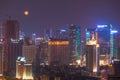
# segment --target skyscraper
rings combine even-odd
[[[68,40],[56,39],[50,39],[52,40],[48,42],[48,63],[51,65],[55,65],[53,64],[58,65],[68,65],[70,61],[70,50],[69,41]]]
[[[95,38],[93,33],[92,35],[92,39],[88,42],[86,44],[86,66],[90,72],[98,72],[99,64],[99,44],[98,44],[96,39]]]
[[[92,35],[93,32],[94,34],[95,30],[96,29],[92,29],[88,28],[86,30],[86,42],[87,42],[91,39]]]
[[[109,54],[110,52],[110,26],[108,25],[98,25],[96,30],[98,34],[98,42],[100,45],[100,54]]]
[[[106,43],[110,42],[110,32],[111,26],[109,25],[97,25],[97,26],[96,30],[98,34],[98,42],[101,43]]]
[[[67,39],[68,37],[68,31],[64,29],[58,29],[60,30],[56,30],[55,34],[55,38],[60,39]]]
[[[4,42],[3,43],[5,51],[4,49],[4,72],[15,72],[16,66],[16,61],[17,57],[22,55],[22,43],[19,39],[19,22],[16,20],[9,20],[11,19],[4,21],[2,25],[2,33],[3,37],[2,35],[3,39]]]
[[[52,29],[45,29],[44,32],[44,39],[47,41],[54,36],[51,34],[53,34],[52,31]]]
[[[70,25],[69,30],[69,38],[71,49],[72,55],[74,56],[71,56],[75,59],[80,59],[80,54],[81,56],[80,52],[81,38],[81,31],[80,26],[74,25]]]
[[[113,30],[113,28],[111,24],[107,25],[97,25],[97,29],[96,30],[98,34],[98,41],[100,45],[100,54],[109,54],[110,56],[110,63],[111,61],[114,56],[114,37],[116,32],[117,34],[117,30]]]
[[[3,22],[2,27],[3,30],[2,31],[3,38],[5,41],[9,41],[11,39],[19,39],[19,22],[16,20],[7,20]]]

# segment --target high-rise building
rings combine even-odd
[[[26,64],[32,64],[32,63],[34,60],[36,56],[37,48],[35,45],[23,45],[22,50],[22,56],[25,57],[26,61]]]
[[[101,43],[110,43],[110,38],[111,26],[109,25],[97,25],[96,32],[97,30],[98,36],[98,42]]]
[[[67,39],[68,37],[68,31],[64,29],[58,29],[60,30],[56,30],[55,34],[55,38],[60,39]]]
[[[115,46],[114,49],[114,58],[116,59],[120,59],[120,35],[116,37],[114,41],[115,44],[113,45]]]
[[[110,26],[108,25],[98,25],[96,31],[98,34],[98,42],[100,46],[100,54],[103,55],[110,54]]]
[[[95,38],[93,33],[92,35],[92,39],[88,42],[86,44],[86,65],[87,69],[91,72],[98,72],[99,64],[99,44],[98,44],[96,39]]]
[[[96,31],[98,34],[98,42],[100,45],[100,54],[109,54],[110,56],[110,62],[114,56],[114,39],[115,33],[119,32],[117,30],[113,30],[113,28],[111,24],[109,25],[98,25],[96,29]]]
[[[2,27],[2,34],[4,49],[4,72],[15,72],[16,68],[16,61],[17,57],[22,55],[22,43],[19,39],[19,22],[16,20],[7,20],[3,22]]]
[[[36,46],[40,45],[40,43],[44,41],[44,38],[42,37],[38,37],[36,38],[35,39],[35,44]]]
[[[90,39],[91,41],[92,33],[96,32],[95,31],[95,29],[93,29],[87,28],[86,31],[86,41],[87,43]]]
[[[4,49],[3,44],[0,44],[0,76],[3,76],[3,60],[4,56],[2,55],[4,55],[3,51],[4,53]]]
[[[40,43],[41,50],[40,53],[40,61],[42,64],[46,64],[47,66],[48,62],[48,42],[46,42],[44,41]]]
[[[69,41],[68,40],[54,39],[50,39],[52,40],[48,42],[48,64],[51,65],[55,65],[53,64],[58,65],[68,65],[70,61],[70,50]]]
[[[2,27],[3,31],[2,29],[3,38],[6,42],[6,40],[9,41],[11,39],[19,39],[19,22],[16,20],[5,20],[7,21],[3,22]]]
[[[44,39],[47,41],[51,38],[53,37],[53,33],[52,29],[45,29],[44,32]]]
[[[40,53],[42,52],[40,52],[41,50],[40,46],[36,46],[32,44],[26,44],[26,42],[29,43],[29,39],[28,38],[25,42],[24,40],[24,45],[22,47],[22,57],[18,57],[17,61],[16,62],[16,78],[21,79],[26,79],[24,80],[28,79],[26,80],[30,79],[28,80],[33,80],[33,78],[35,75],[36,71],[40,72],[39,71],[39,69],[38,69],[40,65],[40,59],[39,61],[40,57]],[[39,75],[38,72],[37,74]],[[36,68],[37,66],[37,69]]]
[[[81,31],[80,26],[74,25],[70,25],[69,30],[69,39],[71,48],[72,56],[73,57],[76,59],[80,59],[80,55],[81,55],[80,51],[81,39]]]
[[[25,35],[25,33],[21,31],[19,31],[19,39],[22,40],[24,39]]]
[[[38,48],[39,49],[37,46],[33,45],[23,45],[22,50],[22,56],[24,57],[25,61],[22,65],[20,60],[20,62],[16,62],[17,64],[17,68],[16,72],[17,70],[16,75],[17,78],[28,79],[33,80],[33,76],[32,71],[33,68],[32,67],[33,62],[36,60],[36,54],[41,52],[37,52]],[[38,55],[37,57],[39,57]],[[20,74],[22,73],[22,75]],[[40,64],[39,63],[39,65],[40,65]],[[22,72],[21,71],[22,69]]]

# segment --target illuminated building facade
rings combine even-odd
[[[40,43],[44,41],[44,38],[42,37],[36,37],[35,40],[35,44],[36,46],[40,45]]]
[[[69,64],[70,56],[70,52],[69,41],[67,40],[54,39],[48,42],[48,64],[51,65],[55,65],[53,64],[58,65],[68,65]]]
[[[98,25],[96,29],[96,30],[98,34],[98,42],[100,46],[100,54],[102,55],[105,54],[103,55],[110,54],[110,26],[108,25]]]
[[[25,35],[25,33],[21,31],[19,31],[19,39],[22,40],[24,39]]]
[[[32,63],[34,60],[36,56],[37,48],[35,45],[23,45],[22,50],[22,56],[24,56],[26,60],[26,64],[32,64]]]
[[[35,46],[37,44],[35,42],[37,41],[35,40],[37,36],[34,32],[32,35],[32,42]]]
[[[99,44],[98,44],[96,39],[94,38],[94,34],[92,34],[92,39],[88,42],[86,44],[86,65],[87,69],[91,72],[97,72],[99,67]]]
[[[22,55],[22,44],[20,40],[19,42],[19,22],[16,20],[9,20],[11,19],[4,21],[2,25],[2,33],[3,37],[2,35],[3,39],[4,43],[3,43],[5,51],[4,49],[4,72],[13,72],[11,71],[15,72],[16,68],[15,63],[16,65],[16,59],[17,57]]]
[[[51,29],[45,29],[44,32],[44,38],[46,41],[50,41],[48,40],[53,37],[53,30]]]
[[[69,38],[71,49],[70,49],[72,53],[72,57],[74,57],[74,59],[80,59],[80,54],[81,56],[80,52],[81,40],[81,31],[80,26],[72,25],[69,27]]]
[[[32,68],[33,70],[32,65],[36,58],[36,54],[38,49],[39,48],[34,45],[23,45],[22,50],[23,51],[22,54],[23,57],[22,57],[21,60],[20,59],[18,61],[17,59],[16,65],[17,69],[16,67],[16,78],[21,79],[29,80],[33,80],[33,77]],[[24,63],[23,61],[20,61],[22,60],[23,60],[24,57]]]
[[[100,45],[100,54],[109,54],[110,58],[110,62],[114,56],[114,37],[115,33],[119,32],[117,30],[113,30],[113,28],[111,24],[109,25],[97,25],[96,31],[98,34],[98,42]]]
[[[68,31],[64,29],[58,29],[60,30],[56,30],[55,37],[55,38],[60,39],[67,39],[68,37]]]
[[[86,42],[90,41],[92,36],[92,33],[96,32],[95,31],[95,29],[91,29],[87,28],[86,31]]]

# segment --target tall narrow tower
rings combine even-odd
[[[86,66],[90,72],[97,72],[99,67],[99,44],[98,44],[96,39],[95,38],[93,33],[92,35],[92,39],[88,42],[86,44]]]
[[[80,59],[80,54],[81,56],[80,52],[81,38],[81,31],[80,26],[72,25],[69,27],[69,38],[71,49],[73,51],[71,51],[74,58],[79,59]]]
[[[15,71],[16,67],[15,66],[17,57],[20,56],[21,56],[22,52],[21,53],[22,49],[21,44],[19,40],[19,22],[16,20],[7,20],[3,22],[2,27],[3,31],[2,29],[3,40],[4,42],[3,41],[4,49],[4,72],[8,72]]]

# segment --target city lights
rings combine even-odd
[[[120,4],[120,0],[105,0],[53,0],[55,1],[47,0],[1,0],[0,3],[0,80],[119,80],[120,78]]]
[[[17,61],[22,62],[26,62],[25,57],[20,57],[20,55],[17,59]]]
[[[66,32],[66,30],[62,29],[61,28],[61,32]]]
[[[108,27],[108,25],[97,25],[97,28],[103,28]]]
[[[47,43],[50,45],[69,45],[69,42],[67,41],[52,41],[54,42],[51,41]]]
[[[111,34],[118,33],[118,31],[116,30],[111,30]]]

